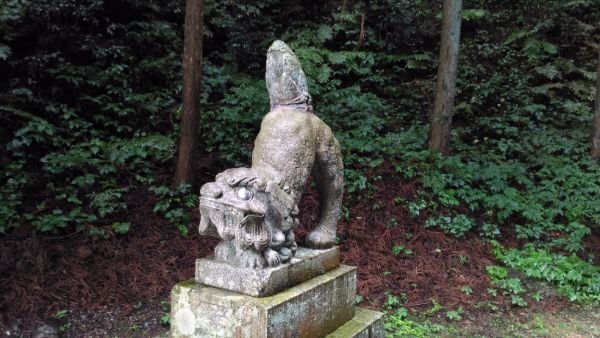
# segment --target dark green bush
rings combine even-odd
[[[205,0],[204,69],[202,91],[201,146],[232,165],[248,164],[254,137],[269,106],[263,79],[266,48],[276,38],[284,39],[294,48],[309,79],[316,113],[331,126],[342,145],[345,167],[346,204],[373,193],[376,176],[367,174],[386,161],[394,164],[397,174],[419,182],[419,198],[405,206],[415,218],[426,209],[430,217],[426,224],[460,237],[473,229],[491,238],[513,230],[520,239],[544,241],[572,252],[582,250],[582,240],[600,221],[600,167],[587,157],[596,54],[588,47],[600,14],[592,1],[525,1],[512,4],[494,0],[466,1],[464,9],[456,111],[452,141],[453,155],[445,158],[425,150],[438,50],[439,2],[378,0],[317,3],[272,0],[257,3]],[[0,4],[0,109],[1,147],[0,232],[28,222],[41,232],[89,228],[92,233],[127,232],[127,194],[153,187],[160,213],[181,228],[190,191],[165,191],[172,167],[180,109],[183,2],[151,2],[131,0],[42,1],[10,0]],[[363,16],[365,20],[365,41],[358,42]]]

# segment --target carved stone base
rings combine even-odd
[[[273,268],[255,269],[237,267],[212,258],[203,258],[197,259],[196,264],[195,280],[198,283],[252,296],[263,297],[269,296],[286,289],[292,287],[340,266],[339,248],[337,246],[326,250],[315,250],[304,248],[298,248],[290,263],[284,264]]]
[[[173,289],[171,295],[171,337],[312,337],[324,337],[340,328],[364,338],[364,332],[371,332],[368,327],[356,328],[368,322],[377,323],[378,319],[368,319],[362,311],[355,319],[355,305],[356,267],[341,266],[270,297],[258,298],[216,288],[190,281],[177,284]]]

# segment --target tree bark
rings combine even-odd
[[[595,105],[593,121],[592,130],[592,138],[591,157],[596,160],[600,160],[600,50],[599,52],[599,57],[597,69],[596,90]]]
[[[203,0],[186,0],[184,31],[183,72],[183,114],[181,122],[179,145],[179,150],[176,168],[176,172],[172,184],[174,188],[182,184],[193,184],[196,176],[196,171],[195,164],[198,150],[199,128],[199,100],[201,87],[202,69],[202,48],[203,26]]]
[[[460,38],[461,20],[462,0],[444,0],[443,5],[441,43],[435,95],[434,107],[432,115],[431,127],[428,142],[428,148],[434,150],[439,150],[444,155],[449,153],[449,145],[452,117],[454,110],[454,99],[456,88],[457,64]]]

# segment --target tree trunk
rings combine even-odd
[[[591,157],[596,160],[600,160],[600,51],[597,69],[596,90],[595,105],[593,121],[592,131],[592,140]]]
[[[199,101],[201,86],[202,60],[203,14],[203,0],[186,0],[184,31],[183,74],[183,114],[181,123],[179,145],[179,150],[175,175],[172,184],[174,188],[181,184],[193,184],[196,176],[196,170],[195,165],[198,149],[199,127]]]
[[[449,145],[451,124],[454,107],[454,99],[456,88],[457,65],[460,36],[462,0],[444,0],[443,5],[441,43],[436,88],[434,106],[432,117],[431,127],[428,142],[428,148],[438,150],[443,154],[449,154]]]

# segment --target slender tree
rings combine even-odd
[[[599,52],[599,57],[597,69],[596,90],[595,105],[593,121],[592,131],[592,138],[591,157],[596,160],[600,160],[600,50]]]
[[[185,11],[183,65],[183,114],[181,124],[179,144],[179,150],[175,175],[173,179],[173,188],[184,183],[193,184],[196,176],[195,164],[198,150],[199,126],[199,101],[201,85],[202,67],[202,47],[203,25],[203,0],[187,0]]]
[[[438,150],[443,154],[449,154],[449,143],[452,117],[454,108],[454,99],[456,88],[457,64],[460,38],[461,20],[462,0],[444,0],[443,5],[441,43],[435,95],[434,107],[432,115],[431,127],[428,142],[428,148]]]

